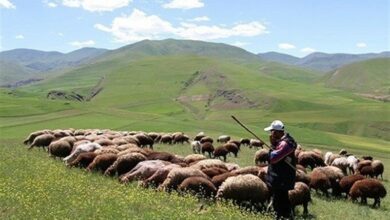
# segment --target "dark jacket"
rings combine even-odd
[[[269,163],[267,177],[268,184],[272,187],[273,190],[290,190],[294,188],[296,175],[296,171],[290,166],[285,162],[285,160],[289,161],[292,166],[296,168],[296,160],[294,152],[297,146],[295,141],[287,132],[277,144],[274,150],[271,150],[269,154]]]

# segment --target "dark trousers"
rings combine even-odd
[[[274,189],[273,192],[273,208],[276,213],[277,220],[278,219],[282,219],[286,218],[290,219],[294,218],[291,215],[291,204],[289,200],[288,194],[288,190]]]

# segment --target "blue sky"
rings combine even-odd
[[[191,39],[225,43],[241,47],[253,53],[275,51],[301,57],[315,51],[330,53],[365,53],[386,51],[390,50],[390,6],[388,0],[294,0],[271,0],[140,0],[0,0],[1,15],[0,50],[8,50],[18,48],[29,48],[48,51],[70,52],[84,46],[113,49],[145,39],[163,39],[167,38],[184,39]]]

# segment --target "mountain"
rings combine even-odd
[[[258,54],[258,56],[265,60],[277,62],[306,68],[316,70],[316,71],[327,72],[334,70],[340,67],[351,63],[370,59],[386,57],[390,57],[390,52],[375,53],[361,54],[344,54],[340,53],[336,54],[330,54],[318,52],[313,53],[306,56],[302,58],[299,58],[285,54],[274,52],[270,52],[268,53]]]
[[[259,53],[258,56],[265,60],[269,61],[273,61],[282,63],[286,64],[293,65],[299,61],[301,59],[297,57],[296,57],[286,54],[275,52],[268,52],[266,53]]]
[[[1,80],[0,85],[8,85],[17,84],[21,81],[27,81],[33,78],[42,78],[44,74],[50,71],[54,71],[71,67],[73,67],[87,63],[108,51],[106,49],[88,48],[83,48],[66,54],[58,52],[50,52],[28,49],[17,49],[0,52],[0,62],[1,66],[0,71]],[[16,66],[20,66],[17,69]]]
[[[323,77],[323,81],[326,86],[350,91],[362,94],[369,97],[381,99],[390,101],[390,58],[377,58],[353,63],[342,67],[335,70],[327,74]]]

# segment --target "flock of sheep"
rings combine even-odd
[[[266,181],[268,150],[262,148],[264,143],[258,140],[251,139],[231,140],[230,136],[224,135],[217,138],[218,147],[214,148],[215,140],[201,132],[191,142],[190,137],[181,132],[177,132],[168,134],[152,132],[148,133],[91,129],[71,129],[57,130],[42,130],[31,133],[24,142],[29,148],[38,147],[47,148],[50,156],[62,158],[68,167],[79,167],[84,168],[88,171],[99,171],[108,176],[118,176],[119,181],[123,184],[138,180],[141,187],[154,187],[163,191],[170,191],[175,190],[181,193],[189,193],[199,196],[215,199],[231,200],[237,205],[264,210],[272,197]],[[362,203],[367,203],[367,198],[374,198],[374,206],[380,206],[380,199],[386,196],[386,190],[383,184],[377,178],[383,174],[384,168],[383,163],[368,156],[361,158],[348,154],[344,149],[337,154],[328,151],[325,155],[319,150],[305,150],[299,146],[294,153],[297,159],[296,180],[295,188],[289,191],[289,198],[293,206],[303,205],[305,214],[309,213],[307,207],[311,199],[311,189],[329,196],[327,191],[331,190],[333,196],[340,196],[344,193],[354,201],[360,197]],[[226,163],[226,157],[231,153],[236,157],[242,146],[261,148],[254,154],[254,166],[242,167],[234,163]],[[186,156],[175,155],[171,153],[154,151],[152,146],[156,143],[169,144],[182,143],[188,143],[192,149],[194,153]],[[311,174],[307,173],[307,168],[311,168]]]

